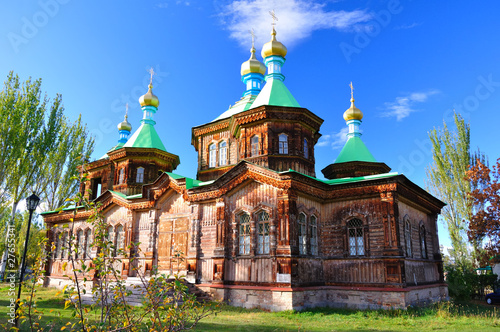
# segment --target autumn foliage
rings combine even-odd
[[[467,177],[474,185],[470,195],[472,207],[472,214],[469,226],[468,235],[470,242],[483,242],[488,258],[500,254],[499,246],[500,242],[500,159],[498,159],[496,165],[492,165],[491,169],[479,160],[470,169],[467,173]]]

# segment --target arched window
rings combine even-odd
[[[115,245],[114,249],[114,253],[113,256],[117,256],[118,253],[119,255],[119,250],[122,249],[123,249],[123,242],[124,236],[123,227],[122,225],[118,225],[116,228],[116,232],[115,241],[114,245]]]
[[[75,253],[75,257],[76,259],[85,257],[83,255],[84,242],[83,231],[82,229],[81,229],[77,231],[77,252]]]
[[[258,156],[259,154],[259,137],[256,135],[251,138],[251,156]]]
[[[91,229],[87,229],[85,233],[85,258],[90,258],[91,246],[91,240],[92,242],[91,235]]]
[[[421,225],[420,230],[420,236],[421,252],[422,258],[426,259],[428,256],[426,245],[426,233],[425,226],[423,225]]]
[[[288,136],[285,134],[280,134],[279,137],[279,154],[288,154]]]
[[[62,239],[60,239],[61,235],[61,233],[57,233],[55,236],[54,244],[55,246],[55,253],[54,257],[55,259],[60,258],[61,247],[61,243]]]
[[[216,145],[213,143],[209,145],[209,167],[212,168],[216,167]]]
[[[349,254],[352,256],[361,256],[365,254],[364,236],[363,225],[361,219],[351,219],[348,223],[348,234]]]
[[[240,215],[239,226],[239,254],[242,255],[246,255],[250,254],[250,215],[244,213]]]
[[[227,145],[226,141],[223,141],[219,143],[219,166],[226,165],[227,163]]]
[[[308,159],[309,157],[309,150],[308,143],[307,139],[304,138],[304,143],[303,141],[304,146],[303,148],[304,154],[304,158]]]
[[[107,232],[108,250],[109,255],[112,255],[113,254],[113,250],[112,250],[111,246],[113,246],[114,242],[114,230],[112,226],[108,226],[107,231]]]
[[[137,168],[136,183],[143,183],[144,181],[144,169],[143,167],[139,167]]]
[[[410,220],[406,220],[405,225],[405,238],[406,252],[406,256],[408,257],[412,257],[412,250],[411,231],[411,225],[409,221]]]
[[[306,216],[304,213],[300,213],[298,219],[298,229],[299,253],[303,255],[308,253],[307,252],[307,247],[306,226]]]
[[[258,213],[258,229],[257,254],[269,254],[270,250],[269,237],[270,230],[269,219],[269,214],[265,211]]]
[[[318,255],[318,246],[317,227],[317,219],[315,216],[311,216],[310,219],[310,238],[311,254],[314,255]]]
[[[119,184],[120,184],[124,183],[125,179],[125,169],[123,168],[122,167],[119,171]]]
[[[61,253],[60,258],[63,259],[66,257],[67,241],[67,232],[63,232],[61,236]]]

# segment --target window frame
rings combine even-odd
[[[228,164],[228,145],[226,141],[224,140],[218,143],[219,150],[219,166],[223,166]]]
[[[266,255],[270,254],[270,215],[268,211],[262,210],[257,213],[257,247],[256,253],[260,255]]]
[[[298,227],[297,232],[298,240],[299,254],[302,255],[307,255],[307,216],[304,212],[300,212],[298,217],[297,220]],[[301,217],[303,217],[303,220],[301,220]]]
[[[412,230],[412,229],[410,221],[411,220],[405,219],[404,229],[405,247],[405,251],[406,257],[413,257],[412,242],[411,236]]]
[[[144,178],[145,168],[141,166],[139,167],[137,167],[136,174],[136,183],[144,183]]]
[[[250,255],[251,247],[251,226],[250,228],[251,220],[251,216],[248,212],[243,212],[238,215],[239,220],[238,221],[238,255],[242,256],[246,256]],[[244,217],[248,218],[245,222],[241,222]]]
[[[255,135],[251,137],[250,142],[250,156],[253,157],[258,156],[260,155],[259,146],[259,142],[260,140],[258,135]]]
[[[304,138],[303,145],[304,143],[303,149],[304,157],[305,159],[309,159],[309,149],[308,142],[307,138]]]
[[[217,147],[215,143],[211,143],[208,147],[209,161],[209,168],[215,168],[217,165]]]
[[[125,181],[125,168],[121,168],[119,169],[118,184],[123,184]]]
[[[84,254],[84,258],[91,258],[90,252],[91,250],[92,232],[92,231],[90,228],[86,229],[86,230],[84,234],[85,238],[85,245]]]
[[[317,221],[318,219],[315,215],[311,215],[309,219],[309,231],[310,253],[315,256],[319,254],[318,243],[318,234],[317,229],[318,231],[318,225]]]
[[[284,133],[278,135],[278,153],[287,155],[288,153],[288,135]],[[284,140],[281,139],[284,138]]]
[[[366,234],[364,223],[360,218],[352,218],[347,221],[346,227],[347,233],[346,232],[347,238],[347,252],[349,256],[354,257],[359,257],[366,256],[367,248],[366,249],[365,232]],[[352,237],[355,241],[350,241]],[[354,247],[354,252],[352,251]],[[356,222],[356,224],[353,223]]]
[[[420,229],[419,231],[420,237],[421,255],[423,259],[428,259],[427,242],[426,236],[426,232],[425,225],[421,224],[423,225],[420,225]]]
[[[115,226],[114,231],[114,245],[113,256],[116,257],[119,252],[118,251],[118,250],[123,248],[124,238],[124,229],[123,225],[119,224]],[[120,229],[121,227],[121,231]]]

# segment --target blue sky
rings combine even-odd
[[[244,90],[239,71],[241,63],[248,59],[251,40],[248,30],[254,28],[259,58],[261,46],[270,39],[271,19],[267,11],[274,9],[278,18],[276,37],[288,47],[287,60],[283,68],[286,85],[300,104],[325,120],[320,131],[323,135],[316,147],[316,173],[321,178],[320,170],[335,160],[343,144],[347,130],[341,114],[349,107],[349,81],[354,83],[356,104],[364,113],[362,128],[364,142],[376,158],[425,187],[425,172],[432,159],[428,131],[452,120],[453,108],[457,109],[472,125],[472,149],[480,148],[493,161],[500,157],[498,147],[500,132],[493,123],[499,122],[500,88],[499,3],[494,1],[369,1],[241,0],[137,1],[17,0],[3,2],[0,14],[0,77],[5,78],[12,69],[24,79],[30,76],[43,79],[43,88],[50,98],[61,92],[68,117],[75,120],[80,113],[97,140],[94,158],[102,156],[119,139],[116,126],[123,118],[126,103],[130,103],[129,120],[136,130],[142,115],[137,98],[147,91],[148,69],[152,66],[157,73],[154,79],[154,92],[160,100],[156,127],[168,151],[180,156],[181,164],[175,172],[192,178],[196,175],[197,155],[191,144],[191,128],[214,119],[240,98]],[[449,246],[446,230],[440,225],[440,242]]]

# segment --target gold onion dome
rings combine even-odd
[[[158,97],[153,94],[152,91],[152,84],[150,83],[148,87],[149,88],[147,93],[143,95],[139,98],[139,102],[141,106],[153,106],[157,108],[159,105],[159,101]]]
[[[249,59],[241,65],[241,76],[243,76],[249,73],[259,73],[263,75],[265,75],[266,70],[266,66],[263,63],[256,59],[255,53],[256,51],[254,47],[252,47],[250,51],[251,51],[251,55]]]
[[[285,57],[287,53],[287,49],[281,42],[277,41],[276,36],[276,32],[273,26],[272,34],[271,32],[272,37],[271,41],[270,41],[263,46],[261,53],[262,57],[265,58],[269,56],[275,55]]]
[[[118,124],[118,130],[125,130],[130,132],[132,128],[131,124],[127,121],[128,116],[126,114],[124,120],[124,121]]]
[[[354,100],[355,101],[353,97],[351,97],[351,104],[350,108],[345,111],[343,116],[345,121],[354,120],[362,120],[363,116],[363,115],[362,111],[357,108],[354,104]]]

